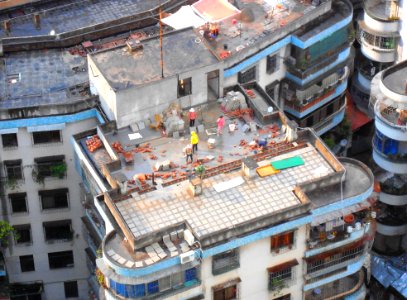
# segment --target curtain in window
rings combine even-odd
[[[185,282],[190,282],[188,281],[196,280],[197,278],[197,273],[196,268],[192,268],[185,271]]]

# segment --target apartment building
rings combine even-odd
[[[104,113],[98,106],[98,98],[90,94],[85,49],[80,43],[87,39],[104,37],[135,28],[155,23],[154,17],[158,12],[157,5],[147,1],[143,4],[118,1],[97,1],[88,2],[66,1],[38,1],[14,10],[2,11],[0,34],[2,47],[1,56],[0,128],[1,142],[0,162],[2,218],[10,223],[15,229],[19,238],[13,237],[4,253],[1,276],[9,285],[8,293],[1,295],[13,299],[87,299],[93,295],[89,273],[86,263],[89,251],[88,237],[84,236],[81,218],[87,213],[81,179],[75,170],[71,136],[105,121]],[[168,1],[162,4],[169,9],[184,2]],[[149,17],[142,16],[145,11],[149,11]],[[69,49],[61,48],[75,44]],[[121,5],[127,5],[126,12]],[[5,6],[9,1],[0,3]]]
[[[360,46],[360,50],[357,55],[357,62],[355,65],[355,75],[354,75],[351,88],[352,98],[359,109],[367,114],[374,116],[368,110],[371,82],[374,76],[379,72],[396,63],[407,59],[406,38],[405,9],[404,1],[365,1],[363,11],[360,16],[354,16],[358,18],[358,27],[356,36]]]
[[[406,131],[406,121],[407,87],[406,83],[407,67],[407,62],[403,61],[377,74],[372,81],[372,95],[370,101],[374,108],[376,132],[372,142],[373,148],[373,159],[381,170],[376,177],[380,181],[379,210],[377,217],[377,231],[373,248],[374,253],[372,274],[382,289],[375,289],[376,293],[388,299],[402,299],[406,297],[405,286],[406,266],[405,255],[407,248],[407,236],[406,211],[407,207],[406,188],[406,161],[407,153],[405,145],[407,140]]]
[[[366,165],[351,159],[337,159],[311,129],[297,132],[297,139],[287,142],[284,132],[275,136],[267,149],[257,153],[244,147],[236,148],[240,141],[264,137],[264,133],[256,131],[245,133],[241,122],[236,123],[239,129],[231,135],[225,131],[222,137],[212,137],[217,140],[215,149],[201,141],[195,159],[224,156],[222,163],[216,159],[205,162],[206,171],[203,177],[191,177],[181,151],[189,141],[184,139],[163,137],[147,128],[137,130],[143,140],[128,140],[133,131],[128,127],[119,129],[114,121],[75,136],[75,151],[81,167],[80,171],[90,189],[99,192],[88,205],[95,217],[88,220],[94,228],[102,228],[106,232],[101,245],[101,254],[96,260],[95,273],[105,299],[237,299],[325,299],[336,296],[348,299],[364,299],[366,292],[364,283],[365,275],[363,268],[374,234],[370,209],[373,177]],[[278,112],[269,120],[280,128],[290,125],[285,116]],[[154,171],[153,166],[161,165],[170,160],[171,167]],[[261,172],[271,165],[276,168],[270,176]],[[100,140],[96,150],[86,145],[95,140]],[[205,133],[199,132],[201,140],[207,141]],[[278,165],[292,162],[291,168]],[[204,113],[208,117],[212,113],[209,107]],[[155,172],[155,180],[151,181],[150,172]]]

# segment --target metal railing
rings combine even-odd
[[[363,244],[361,246],[348,250],[344,252],[335,254],[324,259],[318,260],[312,263],[308,263],[307,266],[307,274],[311,274],[326,268],[328,268],[342,263],[353,259],[363,253],[365,248]]]

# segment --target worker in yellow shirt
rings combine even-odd
[[[194,131],[192,131],[191,134],[191,141],[193,153],[196,151],[198,151],[198,148],[199,138],[196,132]]]

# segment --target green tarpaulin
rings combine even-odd
[[[304,165],[304,163],[303,159],[299,156],[294,156],[296,157],[293,157],[277,161],[271,162],[271,166],[272,165],[274,169],[279,170],[285,169],[302,165]]]

